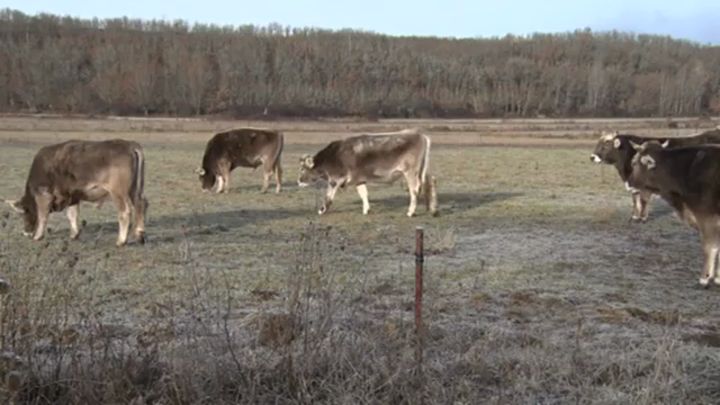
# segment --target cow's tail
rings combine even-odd
[[[145,160],[143,151],[141,146],[133,147],[133,166],[131,192],[130,194],[134,208],[135,220],[135,233],[139,243],[145,244],[145,222],[148,205],[147,201],[144,197],[145,169]]]
[[[143,199],[144,190],[145,164],[144,153],[140,147],[133,148],[133,167],[131,191],[131,196],[133,203],[137,204],[137,202]]]
[[[284,136],[282,132],[278,132],[278,141],[276,151],[274,156],[273,165],[273,167],[272,165],[274,171],[282,170],[281,165],[281,154],[284,147]]]
[[[436,188],[436,180],[434,176],[428,175],[430,155],[431,143],[429,136],[423,135],[425,142],[425,147],[423,151],[420,174],[420,183],[422,187],[422,191],[424,195],[426,207],[434,217],[438,215],[437,191]]]

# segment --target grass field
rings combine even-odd
[[[665,120],[435,120],[363,122],[350,120],[258,122],[156,119],[75,119],[48,117],[5,117],[0,120],[0,198],[20,197],[31,160],[40,145],[68,139],[132,138],[144,144],[146,156],[146,195],[150,202],[146,244],[115,248],[117,225],[113,206],[81,205],[80,218],[87,221],[79,241],[68,241],[69,226],[63,214],[53,214],[47,239],[34,243],[20,235],[22,221],[6,207],[0,211],[0,275],[13,285],[0,306],[1,349],[20,357],[0,363],[7,387],[0,395],[26,403],[420,403],[717,403],[720,399],[720,331],[719,288],[698,288],[702,259],[697,234],[678,220],[664,202],[654,199],[648,224],[629,224],[631,201],[612,167],[593,165],[588,159],[600,129],[620,129],[645,134],[686,134],[716,125],[713,121],[678,120],[684,128],[668,130]],[[397,129],[409,126],[427,130],[433,140],[431,171],[437,178],[441,217],[433,218],[420,207],[416,218],[405,218],[408,197],[401,185],[369,186],[371,214],[361,216],[361,202],[353,188],[340,193],[328,214],[317,217],[318,191],[296,187],[298,157],[352,132]],[[244,125],[268,126],[286,131],[284,190],[279,194],[260,194],[261,174],[244,168],[233,172],[229,194],[203,194],[193,170],[199,165],[204,145],[215,130]],[[418,373],[413,356],[414,227],[426,228],[426,335],[423,373]]]

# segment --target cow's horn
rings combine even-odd
[[[634,150],[639,151],[642,147],[642,145],[634,143],[633,141],[629,141],[630,144]]]
[[[670,140],[669,139],[665,140],[665,141],[661,143],[661,147],[663,148],[667,148],[669,146]]]
[[[5,200],[5,202],[13,208],[13,210],[19,213],[23,213],[24,211],[22,208],[18,207],[18,200]]]

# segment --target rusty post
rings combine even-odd
[[[424,252],[424,240],[423,227],[417,226],[415,234],[416,249],[415,252],[415,262],[416,266],[415,273],[415,324],[417,344],[416,351],[416,358],[417,364],[420,370],[422,364],[423,350],[423,337],[424,333],[423,328],[422,311],[423,289],[423,274]]]

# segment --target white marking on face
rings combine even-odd
[[[621,145],[621,143],[620,139],[616,138],[615,138],[613,142],[613,145],[615,149],[619,149]]]
[[[595,163],[602,163],[602,159],[596,154],[592,153],[594,154],[591,154],[591,160]]]
[[[646,166],[648,170],[651,170],[655,168],[656,164],[654,159],[650,156],[642,156],[640,159],[640,163]]]

